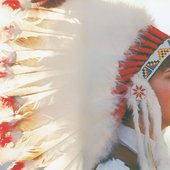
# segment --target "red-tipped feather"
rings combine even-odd
[[[21,6],[20,2],[17,0],[6,0],[1,4],[4,5],[11,7],[13,10],[16,10],[20,8]]]
[[[126,105],[127,101],[128,100],[123,100],[119,105],[118,107],[113,114],[116,114],[118,117],[120,121],[121,119],[124,115],[125,114],[125,110],[124,106]]]
[[[122,116],[123,117],[125,113],[125,109],[124,108],[120,108],[118,112],[119,114],[119,116],[122,120]]]
[[[141,53],[148,54],[152,54],[153,52],[153,50],[148,48],[142,47],[140,47],[135,45],[133,46],[132,46],[128,49],[131,51],[140,52]]]
[[[144,36],[150,40],[157,44],[161,44],[162,40],[161,40],[158,38],[154,36],[146,31],[142,30],[138,31]]]
[[[132,67],[141,66],[145,63],[141,61],[121,61],[120,63],[119,61],[119,65],[120,69],[122,66],[123,68],[130,67]]]
[[[144,55],[130,54],[126,53],[123,55],[125,55],[127,59],[132,60],[136,60],[141,61],[139,60],[144,61],[145,61],[149,58],[145,55]]]
[[[131,68],[123,69],[119,70],[119,74],[123,76],[123,75],[127,75],[128,74],[133,73],[133,74],[138,72],[139,70],[139,68],[137,67],[133,67],[135,68]]]
[[[0,72],[0,78],[4,78],[7,77],[8,73],[6,72]]]
[[[0,138],[0,147],[4,148],[2,147],[4,147],[12,141],[11,135],[3,134],[5,135],[1,135]]]
[[[148,28],[148,31],[152,34],[159,38],[164,40],[168,38],[169,36],[166,34],[162,32],[156,28],[150,25]]]
[[[119,78],[116,79],[120,82],[124,82],[130,79],[131,79],[134,74],[127,74],[129,75],[122,76]]]
[[[4,147],[4,146],[12,141],[11,135],[9,131],[10,131],[11,127],[10,123],[6,122],[4,122],[0,124],[0,147]]]
[[[15,101],[16,103],[15,97],[0,97],[0,99],[4,108],[5,107],[13,108],[14,111],[15,109]]]
[[[11,168],[9,169],[12,170],[23,170],[24,167],[24,163],[22,162],[16,162],[14,166]]]
[[[10,123],[6,122],[4,122],[0,124],[0,132],[7,133],[11,128],[11,127]]]
[[[155,49],[159,46],[158,45],[150,41],[143,39],[137,39],[136,42],[140,43],[145,46],[149,47],[153,49]]]
[[[117,121],[120,121],[122,117],[123,117],[125,113],[125,109],[122,107],[120,107],[116,109],[112,114],[112,115],[117,117]]]
[[[122,99],[119,105],[120,106],[122,107],[126,104],[127,100],[126,98],[122,98]],[[123,96],[123,95],[122,94],[122,96]]]
[[[112,94],[120,94],[126,90],[127,90],[128,87],[131,86],[132,83],[130,82],[126,84],[124,84],[121,86],[117,88],[112,91]]]

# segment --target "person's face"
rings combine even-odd
[[[151,78],[150,83],[158,98],[158,100],[160,104],[162,112],[162,128],[164,128],[170,125],[170,56],[160,67],[156,72],[154,76]]]

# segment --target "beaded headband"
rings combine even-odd
[[[165,40],[163,44],[161,44],[158,48],[149,58],[142,67],[138,74],[148,80],[150,79],[159,67],[163,62],[170,54],[170,39],[166,39],[168,40]]]

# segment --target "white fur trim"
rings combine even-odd
[[[116,107],[118,100],[112,96],[111,92],[115,85],[115,79],[118,65],[117,61],[122,58],[123,54],[132,43],[137,36],[137,31],[151,23],[151,18],[147,15],[143,9],[130,7],[124,4],[116,4],[109,2],[103,2],[100,0],[88,0],[83,2],[72,4],[75,10],[70,10],[73,16],[78,16],[82,29],[82,33],[79,38],[79,44],[77,47],[79,54],[83,59],[83,66],[84,72],[82,84],[83,84],[83,91],[84,97],[82,105],[84,109],[82,117],[84,124],[84,131],[83,138],[85,165],[84,169],[90,170],[103,159],[108,157],[106,156],[112,152],[112,148],[117,139],[116,130],[117,124],[111,114],[111,113]],[[70,5],[73,1],[68,2],[67,8],[69,9]]]

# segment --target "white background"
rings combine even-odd
[[[123,2],[130,3],[128,4],[140,6],[146,8],[146,9],[153,17],[158,28],[167,33],[168,34],[170,34],[170,0],[120,0]]]

